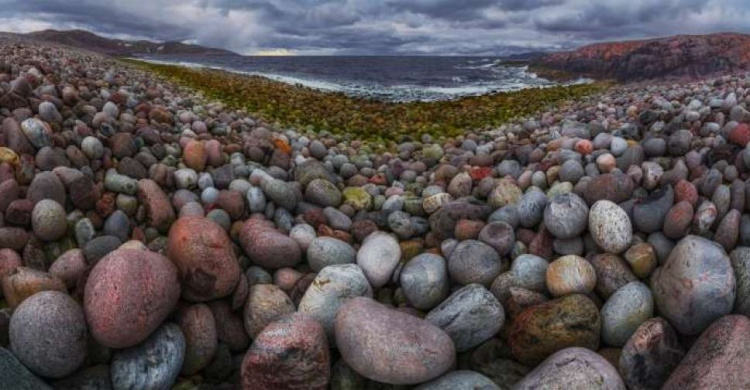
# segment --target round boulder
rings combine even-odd
[[[453,280],[460,284],[466,285],[474,283],[478,283],[488,287],[497,276],[508,268],[508,265],[492,247],[480,241],[472,240],[466,240],[459,243],[450,255],[448,263],[448,270],[450,275]]]
[[[235,256],[230,239],[225,230],[218,224],[208,219],[201,217],[184,217],[179,219],[174,223],[169,231],[167,250],[170,258],[177,267],[182,285],[182,293],[184,298],[190,301],[203,302],[224,297],[232,293],[238,282],[241,274],[239,263]]]
[[[607,301],[603,307],[601,312],[602,324],[602,338],[605,343],[611,346],[620,347],[624,345],[641,324],[653,316],[654,305],[651,292],[646,285],[640,282],[632,282],[617,290]]]
[[[466,351],[495,336],[502,326],[505,319],[505,313],[503,307],[497,300],[490,291],[480,284],[470,284],[458,290],[452,294],[443,302],[428,313],[425,320],[444,330],[452,339],[458,352]]]
[[[663,266],[655,271],[651,280],[652,291],[660,314],[668,320],[682,335],[698,335],[717,319],[731,312],[734,304],[735,292],[735,276],[729,258],[719,244],[699,236],[689,235],[681,240],[674,248]]]
[[[241,377],[243,389],[250,390],[303,388],[325,390],[330,380],[330,354],[327,339],[322,326],[312,318],[300,313],[294,313],[269,324],[257,337],[243,359],[241,366]]]
[[[592,292],[596,285],[596,272],[593,266],[585,259],[579,256],[573,255],[570,255],[561,257],[549,264],[546,270],[546,282],[547,288],[553,295],[557,297],[577,293],[586,294]]]
[[[361,269],[356,264],[342,264],[325,267],[316,276],[311,285],[305,292],[298,306],[297,311],[308,315],[321,323],[332,343],[334,340],[334,324],[337,313],[348,299],[359,296],[372,297],[373,293],[370,285]]]
[[[510,347],[513,354],[519,362],[529,365],[537,364],[555,352],[565,348],[577,346],[594,350],[598,349],[600,341],[601,320],[598,308],[589,298],[580,294],[576,294],[534,305],[520,313],[513,322],[508,338]]]
[[[110,369],[113,389],[151,389],[166,390],[171,389],[178,377],[184,360],[186,347],[185,339],[179,327],[171,322],[162,326],[142,343],[133,347],[120,350],[114,353]]]
[[[516,384],[513,388],[519,390],[544,389],[592,389],[625,390],[626,388],[616,369],[605,359],[597,353],[585,348],[572,347],[558,351],[543,362]]]
[[[383,286],[389,281],[401,258],[401,249],[397,241],[393,236],[383,232],[375,232],[366,237],[356,256],[357,264],[362,270],[372,286],[377,289]]]
[[[717,320],[698,338],[664,385],[662,389],[745,389],[750,388],[750,376],[747,371],[750,366],[750,319],[740,315],[730,315]]]
[[[585,230],[589,216],[589,209],[585,201],[573,193],[565,193],[554,196],[545,207],[544,214],[544,224],[548,231],[554,236],[561,239],[577,237]]]
[[[400,285],[405,296],[410,305],[415,308],[421,310],[429,310],[445,299],[448,295],[450,291],[450,282],[448,276],[446,260],[441,256],[428,253],[423,253],[409,260],[403,268],[400,274]]]
[[[185,356],[181,371],[182,374],[188,376],[195,374],[209,365],[214,358],[218,347],[218,337],[215,319],[209,307],[204,304],[196,304],[182,308],[179,313],[178,320],[178,324],[185,338]]]
[[[656,389],[660,388],[683,357],[685,352],[680,343],[677,334],[667,321],[662,318],[657,317],[648,320],[642,324],[630,338],[622,349],[619,361],[619,372],[629,389]]]
[[[38,375],[49,378],[60,378],[69,375],[81,366],[86,355],[87,345],[87,337],[86,324],[82,308],[66,293],[58,291],[42,291],[26,299],[14,312],[10,320],[9,335],[11,349],[15,355],[25,366]]]
[[[337,345],[345,362],[356,372],[370,379],[389,384],[415,384],[435,379],[449,370],[455,363],[455,349],[453,341],[444,331],[428,322],[412,315],[391,309],[369,298],[360,297],[349,300],[340,310],[335,320],[335,334]]]
[[[100,260],[90,273],[85,287],[84,308],[91,333],[100,344],[112,348],[125,348],[141,343],[162,323],[175,307],[180,295],[180,288],[177,269],[170,260],[154,252],[139,250],[122,249],[112,252]]]
[[[277,286],[272,284],[257,284],[250,287],[248,297],[244,309],[244,323],[245,329],[251,338],[255,338],[267,325],[285,315],[293,313],[296,310],[294,304],[287,294]]]
[[[600,200],[595,203],[590,210],[589,219],[589,229],[592,236],[597,245],[607,252],[615,254],[618,254],[626,250],[633,238],[631,222],[626,212],[615,203],[607,200]]]

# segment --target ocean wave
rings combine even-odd
[[[212,64],[194,62],[182,59],[169,60],[152,58],[139,58],[139,60],[159,64],[168,64],[189,67],[221,70],[239,74],[261,77],[291,85],[298,85],[322,91],[343,93],[352,96],[384,100],[397,102],[450,100],[466,96],[474,96],[500,92],[518,91],[525,88],[554,86],[559,84],[539,77],[525,67],[504,67],[499,59],[482,59],[483,64],[461,68],[468,69],[490,70],[482,81],[474,81],[470,75],[456,75],[446,79],[444,84],[428,85],[405,84],[387,85],[376,83],[364,83],[357,80],[327,80],[301,75],[283,74],[264,71],[256,71]],[[567,84],[576,84],[592,82],[587,79],[580,79]]]

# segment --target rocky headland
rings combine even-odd
[[[593,44],[575,50],[541,55],[527,61],[532,69],[541,75],[553,78],[565,78],[588,77],[598,79],[614,79],[620,81],[635,81],[669,77],[698,79],[732,72],[743,73],[750,69],[750,34],[721,33],[706,35],[684,35],[636,41],[610,42]]]
[[[583,99],[566,100],[498,126],[449,134],[402,132],[376,144],[352,134],[283,127],[261,119],[139,67],[90,52],[9,36],[0,41],[0,188],[0,388],[19,389],[327,389],[689,389],[750,387],[750,163],[750,76],[742,74],[676,84],[616,85]]]

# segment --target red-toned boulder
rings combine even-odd
[[[662,388],[666,390],[675,389],[683,390],[712,388],[719,389],[750,389],[750,376],[747,371],[750,366],[750,319],[741,315],[728,315],[714,322],[699,338],[669,378]]]
[[[263,389],[292,389],[296,388],[315,389],[326,389],[330,379],[330,356],[327,338],[322,326],[313,318],[300,313],[293,313],[269,324],[258,336],[245,356],[241,368],[242,385],[244,390]]]
[[[186,166],[195,170],[195,171],[200,172],[204,170],[206,165],[207,159],[207,155],[203,141],[192,140],[187,143],[184,149],[183,154],[183,160]]]
[[[743,147],[746,146],[749,141],[750,143],[750,126],[744,124],[740,124],[731,131],[729,135],[729,141]]]
[[[138,182],[138,201],[143,204],[146,209],[147,216],[149,225],[163,231],[167,230],[175,219],[175,212],[167,196],[161,188],[155,181],[148,179],[143,179]]]
[[[230,238],[222,227],[211,220],[201,217],[184,217],[177,220],[172,226],[169,232],[167,252],[170,258],[178,268],[182,287],[182,294],[185,299],[198,302],[208,301],[227,296],[232,293],[238,282],[241,274],[239,263],[234,254]]]
[[[196,305],[187,306],[180,310],[177,322],[185,338],[186,349],[185,350],[185,358],[182,366],[181,373],[187,376],[192,375],[205,368],[213,361],[218,345],[218,338],[216,322],[210,308],[204,304],[194,304]]]
[[[252,262],[264,268],[276,269],[286,267],[292,267],[301,261],[301,251],[296,241],[288,236],[269,226],[267,222],[250,218],[243,226],[239,234],[239,238],[243,248]]]
[[[141,343],[162,323],[175,307],[180,295],[180,290],[177,267],[165,257],[151,251],[122,249],[110,253],[99,261],[90,273],[86,284],[84,298],[84,308],[91,333],[100,344],[112,348],[125,348]]]

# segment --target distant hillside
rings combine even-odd
[[[550,53],[530,60],[531,68],[543,76],[590,77],[600,79],[616,79],[622,81],[640,80],[672,76],[684,76],[695,77],[713,74],[750,70],[750,35],[731,33],[721,33],[708,35],[685,35],[637,41],[601,43],[585,46],[573,51]]]
[[[138,41],[131,41],[105,38],[87,31],[79,30],[68,30],[64,31],[54,30],[45,30],[24,34],[35,39],[52,42],[89,50],[112,56],[133,56],[149,54],[184,55],[203,55],[207,56],[228,55],[237,55],[236,53],[222,49],[211,48],[172,41],[160,43],[142,40]]]

